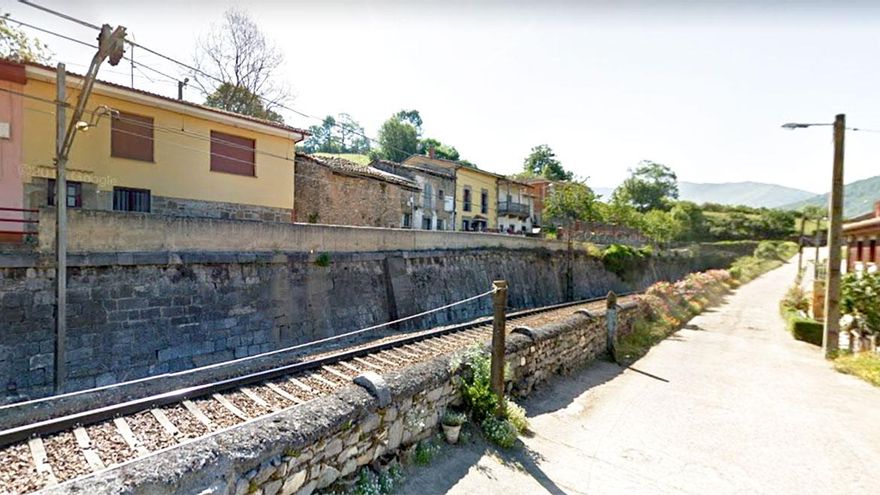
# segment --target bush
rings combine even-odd
[[[441,424],[448,426],[459,426],[463,425],[466,421],[466,415],[463,413],[455,412],[448,409],[444,414],[441,419]]]
[[[423,440],[416,446],[414,458],[416,464],[424,466],[430,464],[434,456],[439,450],[439,446],[430,440]]]
[[[784,310],[783,315],[786,320],[788,330],[796,339],[813,344],[818,346],[822,346],[823,334],[824,332],[822,323],[803,316],[798,311],[790,310]]]
[[[760,241],[753,254],[754,257],[762,259],[773,260],[780,259],[779,243],[772,241]]]
[[[529,422],[524,409],[516,403],[509,401],[505,401],[505,407],[507,418],[521,435],[529,430]]]
[[[789,310],[792,311],[803,311],[805,314],[810,308],[810,301],[803,289],[798,285],[794,285],[789,288],[780,304],[783,311]]]
[[[479,424],[487,417],[494,415],[498,405],[497,398],[491,389],[491,360],[489,355],[478,347],[465,352],[461,364],[462,371],[460,389],[464,405],[475,422]]]
[[[509,420],[505,418],[497,418],[493,416],[489,416],[482,422],[482,429],[485,436],[493,443],[503,448],[510,448],[514,446],[518,435],[518,431],[515,425]]]
[[[841,306],[844,313],[852,315],[859,324],[860,330],[869,334],[880,332],[880,273],[864,273],[860,275],[855,273],[848,273],[843,277],[841,291]]]
[[[602,254],[602,259],[605,269],[615,274],[622,279],[628,274],[632,273],[644,267],[648,258],[652,252],[649,248],[636,249],[628,245],[614,244],[605,249]]]

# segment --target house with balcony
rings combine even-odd
[[[506,178],[498,180],[497,227],[499,232],[514,234],[531,234],[533,228],[536,224],[534,217],[534,201],[531,184],[512,179]]]
[[[504,176],[470,166],[454,161],[438,158],[430,154],[428,155],[412,155],[402,162],[406,165],[417,166],[426,165],[440,167],[455,174],[455,182],[454,201],[453,205],[455,230],[472,231],[484,231],[495,230],[497,225],[497,209],[498,179],[504,179]]]
[[[880,200],[874,204],[873,212],[851,219],[843,224],[842,229],[843,237],[847,246],[847,271],[876,271],[880,266],[880,250],[877,245],[880,241]]]
[[[294,204],[294,170],[295,144],[306,137],[304,130],[98,80],[87,103],[81,129],[76,136],[67,164],[67,207],[205,217],[290,222]],[[0,122],[0,208],[35,209],[55,205],[55,120],[56,68],[30,63],[21,64],[0,60]],[[84,79],[76,74],[66,73],[67,101],[76,102]]]
[[[407,178],[415,182],[421,190],[420,194],[411,196],[407,205],[411,211],[411,221],[407,227],[425,230],[453,230],[455,226],[454,219],[454,207],[455,173],[445,168],[425,163],[419,164],[404,164],[380,159],[373,161],[370,165],[375,168],[381,170]]]

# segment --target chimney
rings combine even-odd
[[[880,218],[880,200],[878,200],[874,205],[874,216]]]
[[[436,158],[435,148],[433,145],[429,147],[429,157],[432,159]],[[878,204],[880,204],[879,202]]]

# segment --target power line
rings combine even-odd
[[[142,45],[126,39],[125,41],[132,46],[137,47],[203,76],[223,85],[228,82],[195,67]],[[26,0],[19,0],[19,2],[57,16],[69,21],[98,30],[102,29],[94,24],[72,16],[47,8]],[[303,117],[322,122],[324,119],[309,114],[278,102],[256,94],[253,95],[265,104],[271,105],[294,113]],[[374,143],[380,144],[378,140],[349,127],[339,124],[333,124],[334,126]],[[407,154],[411,152],[394,147],[391,147],[392,150]]]

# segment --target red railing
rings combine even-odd
[[[0,226],[4,223],[14,223],[21,224],[22,230],[6,230],[0,229],[0,241],[5,240],[10,240],[10,236],[15,240],[20,241],[23,236],[37,236],[39,220],[38,218],[27,218],[28,215],[35,215],[39,213],[39,209],[24,209],[18,208],[0,207],[0,212],[6,212],[21,213],[20,218],[11,218],[4,216],[0,216]],[[34,226],[34,229],[29,229],[28,226]]]

